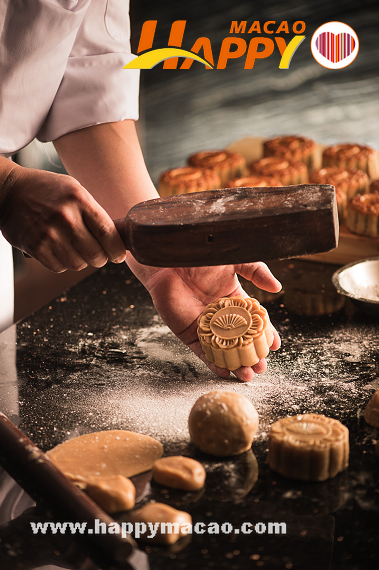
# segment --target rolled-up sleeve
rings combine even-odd
[[[50,141],[70,132],[92,125],[129,119],[138,119],[139,70],[126,70],[122,67],[136,56],[131,54],[130,45],[129,0],[92,0],[76,36],[63,77],[49,112],[37,136],[43,142]]]

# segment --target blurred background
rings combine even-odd
[[[367,144],[379,150],[379,41],[379,4],[377,0],[349,1],[290,1],[268,0],[261,2],[240,0],[209,3],[200,0],[184,3],[131,0],[132,51],[136,53],[143,23],[148,20],[158,20],[153,49],[167,47],[172,22],[179,20],[187,20],[182,49],[190,50],[199,37],[209,37],[216,65],[223,38],[228,37],[232,21],[247,21],[247,29],[255,22],[276,21],[277,25],[285,19],[291,28],[295,21],[304,21],[306,38],[295,53],[288,70],[279,70],[280,55],[278,47],[268,59],[258,59],[251,70],[244,70],[245,57],[229,61],[223,70],[206,70],[202,64],[194,62],[189,70],[164,70],[161,63],[151,70],[141,70],[140,118],[138,129],[148,169],[155,183],[164,169],[184,165],[189,154],[202,150],[220,149],[244,137],[271,137],[282,134],[300,134],[325,144],[348,142]],[[36,309],[70,285],[86,276],[89,271],[56,275],[49,273],[32,260],[26,260],[15,254],[16,285],[16,321]],[[310,48],[311,37],[319,26],[330,21],[341,21],[352,27],[358,35],[360,48],[356,60],[343,70],[325,69],[314,60]],[[52,145],[34,142],[16,156],[17,161],[24,166],[64,172]],[[256,33],[241,35],[248,42]],[[292,32],[283,36],[288,41],[294,36]]]
[[[187,20],[182,48],[190,50],[198,37],[204,36],[210,39],[216,64],[222,40],[228,36],[232,20],[247,20],[247,29],[257,20],[261,22],[287,20],[290,28],[295,21],[301,20],[306,23],[305,39],[294,55],[288,70],[279,70],[280,55],[277,47],[269,58],[257,60],[252,70],[244,70],[245,57],[230,60],[224,70],[206,70],[202,64],[194,62],[190,70],[162,70],[162,64],[141,73],[141,107],[145,155],[151,175],[155,181],[162,170],[183,164],[188,155],[203,149],[221,148],[245,136],[271,137],[281,134],[301,134],[322,143],[355,142],[366,144],[379,148],[379,43],[379,3],[374,1],[290,1],[266,0],[262,2],[218,0],[217,4],[195,0],[190,3],[156,2],[143,0],[132,5],[134,22],[133,48],[137,49],[142,23],[149,19],[158,20],[153,48],[166,47],[172,22],[179,19]],[[360,48],[357,58],[350,66],[339,70],[326,69],[316,62],[310,50],[311,37],[318,27],[329,21],[341,21],[352,27],[358,35]],[[248,42],[256,33],[241,35]],[[282,36],[291,40],[294,33]]]

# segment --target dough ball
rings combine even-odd
[[[197,461],[188,457],[180,456],[172,456],[159,459],[154,464],[152,474],[154,480],[158,483],[175,489],[179,489],[189,491],[193,491],[201,489],[204,485],[206,474],[204,467]]]
[[[216,390],[205,394],[196,401],[190,413],[189,420],[189,431],[192,439],[202,452],[218,456],[233,456],[244,452],[251,447],[253,439],[258,427],[258,414],[252,403],[243,396],[235,392]]]

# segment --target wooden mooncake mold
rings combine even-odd
[[[338,192],[340,192],[349,199],[353,197],[357,192],[364,193],[368,192],[369,188],[369,177],[365,171],[349,168],[342,168],[335,166],[330,166],[311,172],[309,178],[310,182],[317,184],[329,184],[335,186],[337,195],[337,204],[338,202]]]
[[[346,217],[347,213],[347,207],[348,199],[352,198],[358,191],[364,193],[368,191],[369,183],[369,178],[366,172],[360,170],[345,168],[341,168],[337,166],[330,166],[310,173],[309,178],[310,182],[317,184],[330,184],[335,186],[337,205],[340,223],[342,223]]]
[[[256,187],[274,187],[283,186],[279,179],[270,177],[266,177],[258,175],[249,175],[251,176],[242,177],[234,179],[228,181],[226,185],[227,188]]]
[[[267,356],[274,339],[273,329],[267,312],[256,299],[237,296],[221,298],[213,303],[208,305],[198,319],[198,338],[208,360],[222,368],[226,368],[232,371],[242,366],[252,366]]]
[[[307,481],[323,481],[336,475],[348,466],[349,448],[348,429],[337,420],[328,418],[323,415],[311,414],[303,414],[282,419],[272,424],[269,434],[269,444],[268,463],[271,469],[287,477]]]

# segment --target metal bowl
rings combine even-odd
[[[350,298],[357,307],[368,314],[375,316],[379,316],[379,257],[365,259],[351,263],[342,267],[333,274],[332,281],[338,293]]]

